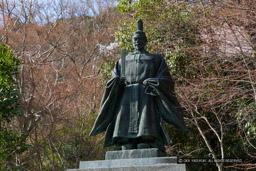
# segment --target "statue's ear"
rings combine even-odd
[[[148,41],[146,36],[145,34],[144,42],[146,45]]]
[[[146,51],[147,50],[146,43],[144,46],[144,50]]]
[[[146,45],[148,41],[147,40],[145,37],[144,44]]]

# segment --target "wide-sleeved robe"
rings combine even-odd
[[[118,61],[113,72],[113,77],[107,83],[98,116],[90,134],[92,136],[107,131],[104,146],[110,146],[115,144],[115,139],[120,138],[131,138],[150,137],[160,141],[165,144],[169,144],[169,137],[164,128],[163,121],[173,125],[182,130],[187,131],[186,127],[183,120],[183,115],[179,104],[174,93],[174,83],[170,75],[166,62],[162,56],[148,53],[134,53],[126,56],[125,67],[125,84],[119,84],[121,67],[120,61]],[[146,80],[147,84],[145,86],[142,82]]]

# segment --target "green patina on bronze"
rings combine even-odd
[[[130,54],[125,57],[125,69],[122,70],[121,60],[117,62],[113,73],[113,77],[107,83],[98,116],[91,131],[90,136],[93,136],[107,130],[104,147],[116,145],[118,150],[119,149],[154,148],[158,148],[164,152],[164,144],[169,144],[169,137],[164,128],[163,121],[173,125],[182,130],[187,131],[183,118],[183,114],[180,106],[174,93],[174,83],[169,72],[167,64],[162,56],[155,54],[151,54],[146,51],[147,38],[143,30],[143,25],[142,20],[137,20],[138,30],[133,35],[133,45],[135,49],[134,53]],[[126,77],[121,79],[121,75]],[[126,73],[120,73],[124,71]]]

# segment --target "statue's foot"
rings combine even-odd
[[[140,143],[138,144],[137,145],[137,149],[139,149],[150,148],[150,145],[146,143]]]
[[[126,150],[135,149],[134,144],[123,144],[121,147],[122,150]]]
[[[122,150],[122,146],[120,145],[116,145],[116,150]]]

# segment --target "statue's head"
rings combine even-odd
[[[147,42],[147,38],[145,32],[143,32],[143,23],[141,19],[140,18],[137,22],[137,32],[136,30],[133,34],[133,47],[134,47],[136,51],[141,51],[145,50]]]

